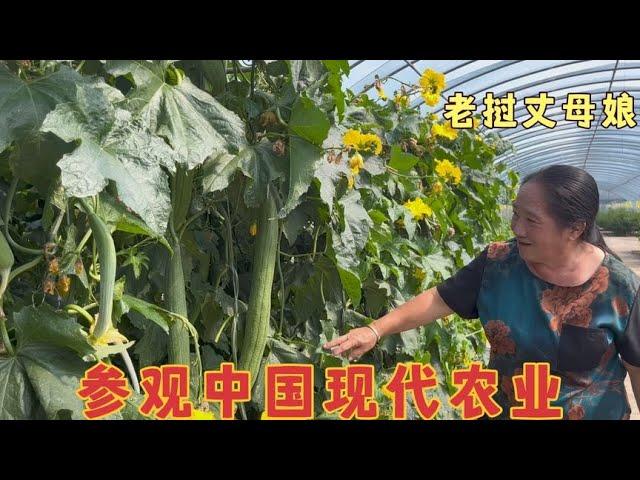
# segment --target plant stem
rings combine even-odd
[[[91,236],[93,231],[89,228],[81,240],[76,249],[76,253],[80,253]]]
[[[145,244],[151,242],[152,240],[151,238],[147,237],[144,238],[144,239],[130,247],[128,247],[119,251],[118,251],[116,255],[119,256],[123,255],[131,250],[138,248],[139,248]]]
[[[326,305],[326,302],[323,287],[324,274],[321,274],[320,286],[320,290],[321,300],[323,305]]]
[[[10,281],[10,278],[11,268],[8,268],[1,271],[0,270],[0,274],[2,278],[0,284],[0,298],[2,298]]]
[[[24,253],[34,255],[41,255],[44,251],[41,249],[34,249],[22,246],[14,241],[9,232],[9,225],[11,217],[11,210],[13,198],[15,194],[18,181],[18,177],[14,176],[10,185],[5,202],[4,214],[3,219],[5,236],[13,248]]]
[[[289,134],[285,134],[277,132],[266,132],[266,134],[264,134],[268,137],[271,136],[275,136],[283,138],[286,138],[290,136]]]
[[[465,338],[476,335],[484,331],[484,329],[480,329],[465,335],[464,338]]]
[[[218,287],[220,283],[222,277],[228,268],[228,267],[225,263],[220,269],[214,278],[214,282],[212,283],[214,290],[215,291]]]
[[[274,94],[277,93],[278,89],[270,75],[268,73],[266,69],[267,65],[264,61],[260,61],[258,64],[263,67],[262,68],[263,73],[266,81],[269,85],[273,91]]]
[[[124,362],[126,367],[133,386],[134,391],[138,394],[140,394],[140,387],[137,375],[128,351],[126,349],[120,354]]]
[[[285,292],[285,287],[281,264],[281,259],[279,254],[277,265],[280,279],[281,287],[281,296],[280,303],[281,301],[280,322],[278,332],[281,335],[282,331],[284,320],[284,314]],[[280,244],[282,236],[282,231],[283,227],[281,221],[278,239],[278,251],[280,251]]]
[[[14,278],[27,271],[39,264],[43,260],[43,256],[39,256],[29,262],[28,262],[13,270],[9,276],[9,282],[11,282]]]
[[[285,252],[280,251],[279,253],[290,258],[305,257],[311,256],[315,259],[316,254],[318,255],[322,255],[326,253],[326,248],[324,251],[316,253],[315,250],[313,252],[300,254],[289,254]]]
[[[414,93],[412,90],[413,90],[417,91],[419,89],[415,88],[415,85],[409,84],[400,80],[395,77],[391,76],[389,76],[385,78],[388,79],[392,79],[399,83],[408,87],[410,87],[411,90],[408,91],[407,92],[406,94],[409,95],[410,93]]]
[[[98,274],[97,259],[97,249],[95,239],[95,237],[92,243],[92,268],[89,269],[89,275],[95,280],[100,282],[100,278]]]
[[[233,73],[239,72],[243,79],[249,84],[251,84],[250,80],[246,77],[243,71],[240,66],[239,66],[237,61],[234,61],[234,65],[238,66],[237,67],[237,71]],[[237,81],[237,77],[236,75],[236,79]]]
[[[220,328],[214,339],[215,343],[218,343],[221,335],[224,329],[228,323],[232,316],[228,316],[223,323]]]
[[[320,226],[318,226],[314,238],[313,251],[312,255],[312,259],[315,260],[316,253],[317,249],[317,243],[318,237],[320,230]]]
[[[49,236],[49,241],[51,242],[55,242],[55,238],[63,220],[66,212],[66,208],[62,208],[64,209],[61,209],[53,225],[52,226]]]
[[[232,280],[234,292],[234,312],[232,324],[232,351],[234,362],[238,366],[237,324],[238,322],[238,309],[239,287],[239,281],[237,271],[235,265],[235,261],[233,249],[233,234],[231,226],[231,215],[229,209],[229,203],[227,198],[226,209],[225,222],[227,226],[226,231],[226,237],[225,241],[226,247],[227,264],[231,270],[232,274]],[[241,415],[244,420],[247,419],[245,407],[243,403],[240,403],[240,409]]]
[[[399,173],[394,169],[390,167],[386,167],[388,171],[388,172],[394,175],[407,178],[414,179],[422,179],[430,177],[430,175],[417,176],[415,175],[408,175]]]
[[[279,106],[278,108],[277,106],[275,112],[279,123],[283,126],[288,128],[288,123],[284,121],[281,115]]]
[[[252,60],[251,65],[251,79],[250,98],[254,99],[253,98],[254,96],[255,84],[255,62],[256,61]]]
[[[75,304],[69,304],[65,307],[68,313],[78,313],[88,321],[91,326],[95,321],[91,314],[90,313],[86,311],[86,309]]]
[[[15,352],[9,338],[8,332],[6,328],[6,317],[0,306],[0,333],[2,341],[6,350],[10,356],[15,356]]]
[[[179,238],[181,238],[189,225],[198,218],[204,214],[208,212],[208,210],[207,209],[203,209],[198,212],[190,217],[191,218],[187,219],[179,229],[179,235],[178,233]]]

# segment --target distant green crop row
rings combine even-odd
[[[613,208],[609,208],[600,212],[597,217],[597,224],[601,229],[611,231],[617,235],[631,235],[640,232],[640,210],[621,207],[615,207]]]

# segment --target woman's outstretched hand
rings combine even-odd
[[[373,348],[377,342],[377,336],[369,327],[359,327],[351,330],[346,334],[336,338],[324,344],[323,348],[330,351],[334,356],[347,356],[350,361],[358,360],[362,355]]]

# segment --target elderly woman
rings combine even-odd
[[[630,407],[624,387],[625,375],[629,372],[636,400],[640,404],[640,307],[638,303],[640,279],[610,251],[595,224],[599,203],[597,184],[588,173],[575,167],[557,165],[544,169],[525,178],[513,206],[512,230],[516,237],[507,242],[492,243],[476,258],[454,276],[423,293],[365,327],[354,329],[323,346],[337,355],[346,355],[355,360],[373,347],[381,337],[428,324],[439,318],[455,313],[464,318],[480,318],[492,348],[488,368],[498,371],[498,391],[493,398],[503,407],[502,417],[509,418],[509,407],[520,404],[515,397],[512,377],[522,374],[524,362],[547,362],[552,374],[560,377],[560,395],[551,405],[562,407],[564,419],[629,419]]]

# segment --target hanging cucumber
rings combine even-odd
[[[100,265],[100,280],[99,311],[98,318],[94,326],[91,335],[94,342],[99,341],[105,334],[109,333],[109,338],[113,336],[117,343],[124,339],[117,331],[113,332],[112,321],[113,300],[116,277],[117,261],[117,256],[114,243],[109,229],[99,216],[95,214],[84,199],[78,199],[89,219],[89,225],[95,241]],[[124,360],[135,390],[139,394],[139,382],[128,352],[124,350],[121,355]]]
[[[110,328],[112,324],[112,311],[116,272],[116,252],[113,240],[107,226],[92,210],[84,199],[79,199],[89,219],[89,224],[96,243],[100,265],[100,280],[99,313],[97,321],[92,334],[96,340],[101,338]]]
[[[245,327],[245,332],[239,362],[239,370],[250,370],[252,387],[256,380],[267,340],[271,307],[271,298],[276,260],[278,252],[278,236],[279,230],[275,200],[270,195],[262,207],[259,216],[254,251],[251,290]]]
[[[182,262],[182,254],[179,235],[175,231],[184,223],[189,210],[193,188],[193,171],[189,172],[185,167],[179,165],[172,180],[172,219],[170,223],[172,255],[167,265],[165,291],[168,310],[188,319],[188,313],[186,297],[186,288]],[[170,364],[190,365],[189,331],[187,326],[181,321],[176,321],[171,324],[168,352]]]
[[[180,243],[177,242],[172,245],[173,255],[169,260],[166,272],[166,292],[167,310],[186,318],[188,314],[187,307],[184,276]],[[189,333],[187,326],[181,321],[174,321],[171,325],[169,333],[169,364],[190,365]]]

